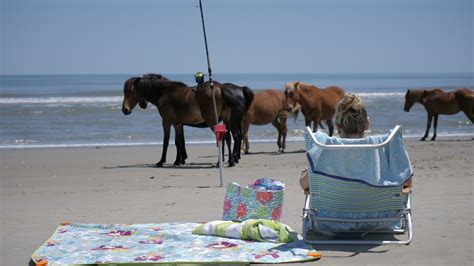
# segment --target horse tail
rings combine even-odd
[[[254,97],[254,93],[249,87],[245,86],[241,89],[243,89],[243,92],[245,100],[245,106],[246,104],[245,110],[248,110],[250,106],[253,101]]]
[[[455,97],[458,105],[461,111],[463,111],[466,115],[471,121],[472,122],[474,122],[474,93],[472,90],[468,89],[461,89],[456,91],[455,92]]]

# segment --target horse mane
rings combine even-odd
[[[317,88],[317,87],[311,84],[306,83],[298,81],[294,81],[296,82],[290,82],[286,83],[285,88],[287,90],[291,89],[296,90],[300,88],[300,86],[302,86],[306,89],[307,88]]]
[[[429,90],[423,89],[408,89],[405,98],[408,99],[412,100],[416,102],[420,102],[420,101],[425,93],[429,92]]]
[[[124,90],[126,90],[126,89],[131,87],[133,83],[138,82],[136,81],[140,79],[140,77],[131,77],[127,79],[124,84]]]
[[[154,78],[159,79],[168,80],[168,79],[160,74],[150,73],[143,75],[142,78],[148,78],[152,79]]]
[[[164,83],[171,86],[184,87],[188,87],[188,85],[184,83],[183,82],[170,80],[164,76],[160,74],[149,73],[142,76],[139,86],[142,91],[146,92],[153,88],[153,87],[157,87],[163,84]]]
[[[297,89],[296,88],[299,82],[298,81],[296,82],[287,82],[285,85],[285,90],[293,89]]]
[[[297,85],[298,87],[302,85],[302,86],[309,87],[316,87],[314,85],[302,82],[298,82]]]

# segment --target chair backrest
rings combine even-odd
[[[402,193],[402,185],[397,186],[377,187],[373,187],[367,184],[351,180],[345,180],[338,178],[317,174],[310,172],[309,180],[311,197],[309,207],[313,209],[340,212],[360,213],[388,211],[393,210],[399,211],[404,209]]]
[[[313,209],[340,212],[360,213],[399,210],[404,210],[404,199],[402,195],[403,181],[412,176],[412,168],[401,138],[400,127],[396,127],[390,134],[377,137],[372,137],[366,141],[362,139],[345,141],[344,139],[327,139],[327,143],[321,143],[308,127],[306,131],[305,140],[309,165],[309,181],[311,197],[309,207]],[[323,141],[329,136],[319,135],[319,140]],[[340,145],[328,145],[332,142],[336,142]]]

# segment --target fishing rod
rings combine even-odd
[[[213,104],[216,117],[216,124],[218,124],[218,118],[214,89],[214,85],[212,77],[212,71],[210,62],[210,58],[208,48],[207,37],[204,19],[202,4],[202,0],[199,0],[199,4],[201,17],[203,31],[204,39],[206,54],[208,68],[209,82],[213,97]]]
[[[219,120],[217,111],[217,107],[215,98],[215,94],[214,85],[212,77],[212,71],[210,62],[210,58],[208,48],[207,38],[205,26],[204,19],[202,4],[201,0],[199,0],[199,5],[203,30],[205,46],[207,60],[209,79],[210,87],[212,95],[213,105],[215,114],[216,122],[213,129],[216,136],[217,143],[218,149],[219,162],[220,178],[220,187],[224,186],[223,185],[223,158],[222,145],[223,137],[227,130],[224,124],[219,124]],[[196,79],[199,78],[203,81],[203,75],[200,77],[196,76]]]

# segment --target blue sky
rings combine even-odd
[[[212,67],[215,73],[436,73],[473,72],[474,38],[474,3],[469,0],[344,0],[321,1],[315,0],[269,0],[259,1],[203,0]],[[1,57],[0,74],[120,74],[158,72],[167,73],[193,73],[207,69],[198,4],[198,0],[1,0]]]

